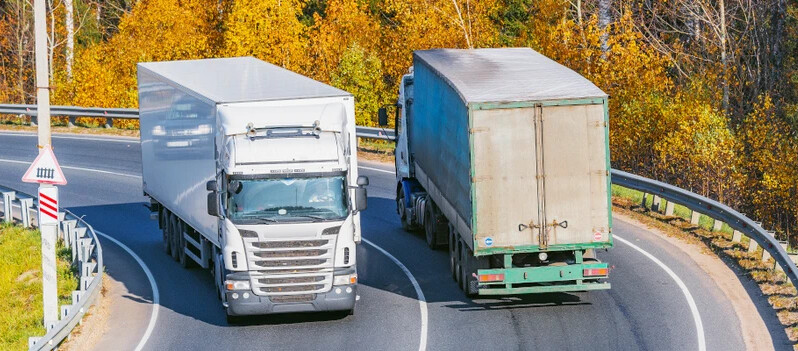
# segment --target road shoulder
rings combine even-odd
[[[772,339],[761,337],[770,334],[765,322],[759,313],[754,303],[734,271],[730,268],[716,255],[706,253],[707,248],[692,242],[678,239],[667,234],[655,227],[647,225],[628,215],[613,211],[613,216],[623,221],[649,232],[657,235],[662,239],[679,249],[686,254],[707,274],[726,296],[739,320],[743,338],[747,350],[774,350]]]

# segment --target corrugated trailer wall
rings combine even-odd
[[[471,197],[470,162],[468,124],[468,111],[457,92],[443,79],[416,57],[414,61],[414,100],[411,107],[413,118],[408,128],[410,148],[413,152],[413,160],[417,164],[451,204],[462,219],[470,226],[472,213]]]

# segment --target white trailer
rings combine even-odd
[[[354,100],[351,94],[251,57],[144,63],[138,64],[138,72],[143,191],[151,200],[151,208],[163,231],[163,249],[183,266],[197,265],[211,270],[230,322],[243,315],[338,310],[353,312],[357,295],[356,246],[361,240],[359,211],[365,209],[367,179],[357,174]]]

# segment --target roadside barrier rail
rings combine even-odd
[[[612,170],[612,182],[617,185],[641,191],[645,194],[652,194],[655,198],[655,202],[658,206],[659,198],[663,198],[669,201],[666,215],[673,215],[673,202],[682,205],[693,211],[691,223],[697,224],[700,213],[715,219],[715,231],[720,230],[720,224],[725,223],[735,230],[733,240],[739,242],[743,234],[752,240],[749,245],[749,252],[757,252],[758,246],[763,248],[763,262],[771,257],[777,262],[776,267],[784,271],[794,286],[798,287],[798,270],[795,263],[785,250],[786,244],[778,242],[771,233],[762,228],[760,224],[725,205],[718,202],[688,191],[665,183],[617,170]],[[66,116],[70,118],[70,125],[74,124],[74,118],[81,116],[106,118],[106,127],[112,126],[112,118],[129,119],[139,119],[138,109],[114,108],[94,108],[67,106],[51,106],[51,114],[55,116]],[[385,128],[363,127],[357,126],[357,137],[384,140],[395,140],[395,130]],[[30,115],[35,124],[36,105],[0,104],[0,114]]]
[[[70,127],[74,126],[76,118],[81,117],[106,118],[105,127],[109,128],[113,126],[113,119],[139,119],[138,109],[128,108],[107,108],[87,107],[65,106],[51,106],[51,116],[61,116],[69,118],[68,124]],[[37,120],[37,105],[11,104],[0,104],[0,114],[26,115],[31,117],[31,124],[36,126]],[[393,129],[384,128],[364,127],[358,126],[356,132],[358,137],[382,140],[393,140],[395,134]]]
[[[612,183],[627,188],[643,192],[643,202],[645,202],[646,194],[651,194],[655,197],[652,202],[653,206],[659,206],[659,198],[667,200],[668,204],[665,211],[665,215],[672,216],[674,211],[673,204],[678,204],[686,207],[692,211],[691,223],[697,224],[701,213],[715,220],[713,231],[719,231],[724,222],[734,230],[733,241],[740,242],[743,234],[751,239],[749,246],[749,253],[757,252],[758,247],[763,247],[763,254],[761,258],[763,262],[772,257],[776,263],[776,267],[784,271],[794,287],[798,287],[798,269],[792,257],[786,251],[786,243],[777,241],[772,232],[767,231],[758,223],[729,207],[716,201],[683,189],[662,182],[637,175],[613,169],[611,173]]]
[[[60,306],[59,321],[44,321],[46,333],[43,337],[29,337],[29,350],[46,351],[55,349],[70,333],[80,321],[89,308],[96,301],[100,291],[104,272],[102,249],[97,236],[92,227],[81,218],[61,207],[59,214],[58,237],[66,248],[71,249],[71,256],[73,268],[77,269],[79,280],[78,289],[71,292],[72,304]],[[38,221],[36,217],[38,200],[28,194],[4,187],[0,187],[3,205],[3,222],[10,222],[17,221],[21,225],[28,228],[36,227]]]

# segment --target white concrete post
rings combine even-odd
[[[718,232],[721,231],[723,223],[722,221],[715,219],[714,218],[713,230],[714,232]]]
[[[699,223],[700,218],[701,214],[700,213],[696,211],[692,211],[691,216],[691,224],[696,225],[700,224]]]
[[[737,242],[737,243],[741,242],[742,237],[742,233],[736,230],[733,231],[732,242]]]
[[[675,209],[675,205],[672,201],[668,201],[666,207],[665,215],[668,216],[673,216],[674,214]]]

